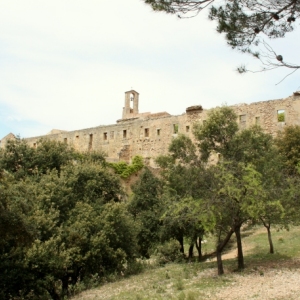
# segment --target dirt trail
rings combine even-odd
[[[237,250],[235,246],[236,245],[234,245],[233,249],[228,251],[223,254],[222,255],[222,259],[224,260],[237,258]],[[245,256],[252,250],[254,246],[249,244],[250,243],[245,242],[245,239],[242,239],[242,243],[243,251],[244,256]],[[254,233],[251,233],[251,235],[258,235],[266,232],[266,230],[265,228],[256,229]],[[216,261],[216,258],[214,258],[210,260],[212,261]]]

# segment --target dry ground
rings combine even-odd
[[[252,234],[248,241],[245,237],[243,244],[246,264],[249,262],[244,272],[234,272],[236,250],[228,251],[222,258],[232,262],[228,264],[224,263],[225,267],[225,275],[220,277],[216,275],[216,269],[215,262],[211,262],[203,263],[209,268],[203,267],[203,264],[193,264],[173,265],[146,271],[139,275],[133,276],[116,282],[108,283],[98,288],[84,292],[74,298],[74,300],[96,299],[111,300],[127,299],[136,300],[143,300],[156,299],[160,300],[169,299],[189,300],[214,299],[234,300],[259,299],[266,300],[270,299],[277,300],[290,299],[295,300],[300,298],[300,251],[292,257],[287,255],[296,251],[299,245],[298,238],[300,231],[293,233],[280,232],[274,239],[277,243],[275,246],[280,253],[276,256],[276,259],[270,260],[263,256],[256,258],[249,258],[257,249],[253,242],[253,238],[264,238],[264,229],[259,229]],[[268,246],[262,251],[267,253]],[[291,240],[291,235],[296,243]]]
[[[232,283],[228,286],[224,287],[215,293],[215,299],[240,299],[238,300],[247,299],[272,299],[277,300],[282,299],[300,299],[300,261],[291,262],[291,265],[279,264],[274,268],[268,266],[262,267],[258,270],[253,271],[253,273],[244,275],[236,274],[231,275]]]

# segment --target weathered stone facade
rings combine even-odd
[[[186,109],[186,113],[175,116],[171,115],[166,112],[157,113],[153,114],[149,113],[139,113],[138,109],[139,99],[139,95],[136,91],[132,90],[125,93],[125,106],[123,109],[122,119],[118,120],[116,124],[71,131],[52,130],[48,135],[26,138],[26,141],[33,147],[38,147],[38,141],[41,137],[64,142],[69,144],[79,151],[103,150],[107,155],[108,161],[115,161],[123,160],[129,162],[136,155],[142,155],[150,165],[154,166],[154,159],[159,155],[167,153],[169,145],[172,139],[180,133],[193,137],[192,133],[195,122],[201,123],[207,119],[207,114],[208,110],[203,109],[202,106],[193,106]],[[300,125],[300,93],[294,93],[293,95],[285,99],[272,100],[247,104],[240,104],[231,106],[238,116],[237,121],[241,129],[256,124],[260,125],[266,132],[274,135],[286,125]],[[14,137],[11,133],[1,140],[1,147],[4,147],[7,140]]]

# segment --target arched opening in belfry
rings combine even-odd
[[[130,93],[130,113],[133,113],[133,108],[135,95],[132,93]]]

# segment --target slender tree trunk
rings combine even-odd
[[[237,244],[238,254],[238,270],[240,270],[244,269],[244,259],[243,255],[242,244],[240,230],[240,226],[236,226],[235,228],[235,232]]]
[[[180,252],[184,254],[184,249],[183,236],[179,236],[181,237],[177,237],[178,242],[179,240],[180,246]]]
[[[218,238],[218,243],[216,251],[217,259],[218,275],[220,275],[224,274],[224,272],[222,260],[222,252],[224,248],[227,244],[229,241],[231,237],[234,232],[232,229],[227,233],[227,234],[224,240],[223,239],[222,243],[220,239],[221,231]]]
[[[202,245],[201,243],[202,239],[200,236],[198,240],[197,237],[195,243],[198,253],[198,260],[200,263],[202,256]]]
[[[273,245],[271,233],[270,227],[271,226],[267,227],[268,234],[268,238],[270,249],[270,253],[273,254],[274,254],[274,247]]]
[[[188,256],[189,260],[192,260],[193,257],[194,243],[191,243],[189,248],[189,252]]]
[[[269,221],[268,224],[262,219],[264,218],[261,218],[262,222],[264,226],[267,230],[268,235],[268,239],[270,251],[271,254],[274,254],[274,248],[272,240],[271,231],[271,225]]]
[[[216,253],[217,255],[217,261],[218,275],[223,275],[224,273],[222,258],[222,249],[221,251],[219,246],[218,245]]]

